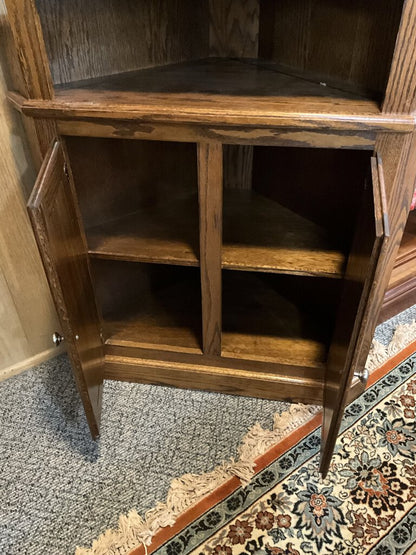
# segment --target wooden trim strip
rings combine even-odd
[[[61,135],[98,137],[109,138],[138,139],[162,141],[197,142],[207,142],[216,141],[227,144],[278,146],[329,148],[338,148],[362,150],[374,150],[376,135],[375,131],[350,131],[331,129],[271,128],[226,127],[217,125],[207,126],[196,124],[144,123],[139,121],[78,119],[62,119],[57,122],[58,130]]]
[[[315,374],[313,369],[308,373],[300,371],[297,375],[290,375],[222,367],[191,363],[171,362],[137,358],[106,355],[105,359],[104,378],[123,381],[135,381],[141,383],[159,384],[233,394],[272,399],[289,400],[296,402],[315,404],[322,404],[323,396],[323,381],[321,371]]]
[[[416,74],[415,70],[416,56],[416,0],[405,0],[401,21],[396,41],[389,79],[387,85],[384,103],[382,109],[383,113],[412,113],[416,108]]]
[[[10,103],[14,109],[15,109],[19,112],[22,113],[24,104],[27,99],[24,96],[17,92],[13,91],[9,91],[7,95],[7,99]]]
[[[29,97],[48,100],[52,99],[54,95],[54,89],[40,21],[34,0],[5,0],[8,16],[11,24],[11,28],[18,53],[24,79],[26,87],[26,91]]]
[[[130,120],[146,122],[175,123],[196,123],[208,125],[214,125],[220,121],[225,125],[259,127],[277,127],[325,129],[356,131],[377,131],[412,132],[415,127],[414,115],[382,113],[374,110],[374,113],[342,113],[311,111],[306,110],[299,112],[294,112],[276,103],[273,109],[234,109],[216,107],[211,103],[197,107],[192,103],[174,104],[168,96],[159,104],[147,102],[138,95],[137,103],[129,105],[106,103],[85,103],[70,101],[28,99],[23,106],[23,113],[32,117],[66,119],[79,119],[94,118],[113,120]]]

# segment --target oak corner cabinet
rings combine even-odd
[[[320,471],[327,472],[346,401],[364,390],[364,366],[390,274],[401,242],[415,181],[416,35],[416,0],[99,0],[5,0],[18,59],[12,70],[16,81],[8,99],[21,112],[40,171],[28,207],[84,407],[92,435],[98,436],[103,379],[137,381],[324,405]]]
[[[409,214],[398,253],[385,295],[381,313],[380,311],[379,322],[381,323],[416,304],[416,209],[413,209]]]

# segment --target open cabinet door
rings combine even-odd
[[[346,269],[343,291],[334,332],[328,356],[324,395],[324,414],[322,432],[320,470],[324,477],[327,473],[337,437],[354,372],[360,374],[364,382],[364,369],[354,369],[352,365],[354,352],[362,327],[362,323],[369,297],[372,282],[378,265],[384,252],[383,245],[388,239],[389,230],[385,199],[384,182],[381,160],[373,157],[371,161],[371,175],[366,182],[352,246]]]
[[[100,332],[100,326],[90,274],[87,249],[75,199],[74,191],[65,162],[61,145],[57,140],[50,149],[43,163],[28,204],[28,210],[62,328],[77,385],[84,407],[91,433],[94,438],[98,436],[99,430],[103,376],[103,350]]]

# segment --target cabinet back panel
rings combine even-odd
[[[336,280],[245,272],[237,272],[224,270],[222,274],[223,280],[223,312],[222,355],[254,360],[277,361],[293,364],[304,364],[312,366],[325,362],[340,294],[341,282]]]
[[[66,142],[68,153],[84,224],[88,228],[123,217],[145,208],[169,205],[170,200],[187,197],[197,193],[196,145],[191,143],[160,142],[78,137],[67,137]]]
[[[59,84],[188,60],[207,56],[209,52],[209,23],[208,2],[191,2],[183,0],[35,0],[40,17],[48,56],[54,83]]]
[[[282,147],[255,147],[253,159],[253,188],[257,191],[299,214],[334,233],[348,248],[353,234],[359,201],[370,166],[371,153],[363,151]]]
[[[259,13],[260,5],[259,0],[209,0],[210,10],[210,30],[209,34],[210,44],[210,55],[221,57],[243,57],[256,58],[258,53]]]
[[[300,72],[311,72],[335,85],[338,81],[362,88],[369,92],[383,93],[387,82],[404,0],[281,0],[274,2],[267,0],[261,0],[260,17],[259,50],[260,57],[273,60]]]

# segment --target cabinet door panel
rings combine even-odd
[[[46,156],[28,204],[28,210],[62,327],[76,382],[83,404],[92,436],[98,436],[99,430],[103,376],[103,349],[100,334],[100,326],[90,274],[87,252],[83,230],[79,217],[72,184],[67,170],[61,145],[56,140]]]
[[[326,475],[331,459],[353,375],[352,360],[357,341],[361,333],[362,321],[376,269],[383,256],[383,243],[388,240],[389,230],[385,199],[384,183],[381,161],[373,157],[371,161],[371,176],[367,180],[363,195],[360,212],[357,221],[355,234],[345,274],[344,286],[333,337],[328,357],[324,395],[324,415],[322,431],[321,458],[321,472]],[[355,369],[360,372],[365,369]]]

